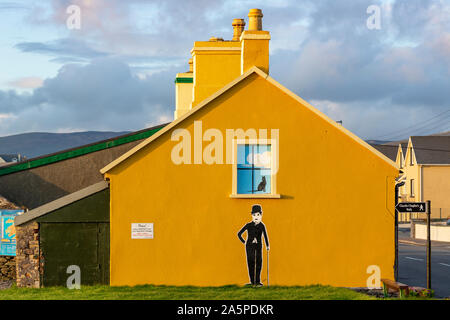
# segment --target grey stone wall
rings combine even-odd
[[[30,222],[30,223],[16,227],[16,240],[17,244],[16,255],[16,267],[17,287],[29,287],[40,288],[41,270],[43,270],[43,266],[44,260],[42,259],[39,244],[39,224],[36,222]]]
[[[11,280],[14,280],[16,277],[16,261],[15,257],[11,256],[0,256],[0,282]]]

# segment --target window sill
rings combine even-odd
[[[277,194],[232,194],[231,193],[230,198],[241,199],[280,199],[281,197],[281,195]]]

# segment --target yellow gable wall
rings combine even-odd
[[[407,178],[405,182],[406,182],[403,188],[402,193],[407,194],[406,200],[414,202],[415,201],[422,201],[421,187],[421,182],[420,165],[418,165],[414,156],[414,149],[410,139],[406,153],[404,162],[404,166],[402,170]],[[414,188],[414,195],[411,194],[411,180],[413,180]],[[413,214],[413,217],[418,217],[418,214]],[[411,166],[411,156],[413,161]]]
[[[450,187],[449,183],[450,179],[450,166],[429,166],[423,165],[422,179],[423,201],[431,200],[431,218],[446,218],[450,217]]]
[[[243,225],[251,220],[250,210],[252,204],[259,203],[264,208],[263,221],[267,228],[270,242],[270,283],[274,285],[302,285],[319,283],[340,286],[366,286],[368,265],[380,266],[382,277],[393,279],[394,249],[394,179],[397,170],[258,75],[254,74],[179,124],[176,128],[186,128],[193,134],[193,120],[203,120],[203,132],[209,128],[221,129],[225,137],[225,129],[256,128],[279,129],[279,151],[280,167],[277,178],[277,190],[282,199],[233,199],[229,197],[232,189],[232,165],[174,165],[171,160],[171,149],[178,143],[170,140],[172,129],[143,149],[108,172],[111,184],[111,285],[156,284],[214,286],[232,284],[244,284],[248,282],[245,247],[237,238],[237,233]],[[154,222],[154,240],[131,240],[131,223]],[[266,281],[266,254],[264,250],[261,280]]]

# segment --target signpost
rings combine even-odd
[[[399,213],[400,212],[404,213],[405,212],[410,212],[425,213],[426,211],[426,203],[424,202],[401,202],[396,205],[396,208]]]
[[[427,202],[402,202],[397,204],[395,208],[399,212],[410,212],[427,213],[427,289],[431,289],[431,229],[431,201],[428,200]]]
[[[428,200],[427,203],[427,289],[431,290],[431,229],[431,201]]]
[[[395,220],[394,224],[395,236],[395,252],[394,269],[394,273],[395,281],[398,281],[398,264],[399,266],[398,260],[399,262],[398,255],[398,211],[396,207],[398,203],[399,188],[405,184],[404,180],[395,184],[395,216],[394,220]]]

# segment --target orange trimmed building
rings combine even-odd
[[[175,120],[171,123],[102,169],[101,173],[110,183],[110,285],[130,285],[147,284],[215,286],[249,283],[245,246],[237,237],[238,230],[251,220],[252,205],[259,204],[263,210],[262,220],[270,240],[270,271],[267,271],[267,253],[263,245],[261,280],[266,285],[269,276],[271,285],[301,285],[318,284],[351,287],[365,287],[374,265],[383,278],[394,278],[394,185],[400,169],[394,162],[280,84],[269,76],[269,49],[270,33],[262,29],[262,12],[252,8],[247,31],[243,19],[235,19],[233,40],[225,41],[219,38],[195,42],[192,51],[192,71],[177,75]]]

